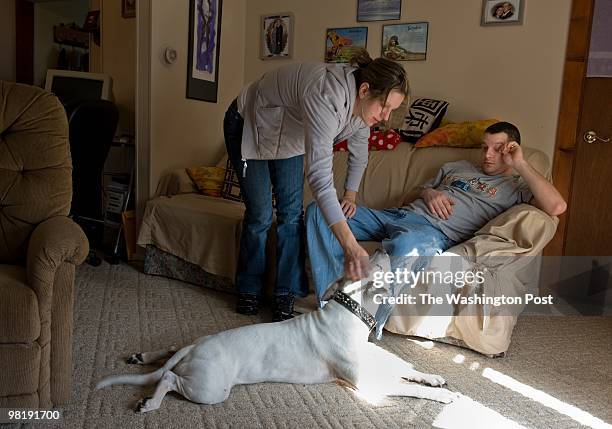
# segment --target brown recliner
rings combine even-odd
[[[72,358],[73,295],[75,266],[82,263],[88,252],[88,242],[81,228],[68,217],[72,195],[71,171],[72,167],[68,138],[68,125],[64,109],[55,96],[36,87],[0,81],[0,408],[9,407],[47,408],[70,401],[71,390]]]

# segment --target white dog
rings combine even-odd
[[[368,287],[367,281],[345,282],[341,292],[337,290],[324,308],[281,322],[250,325],[199,338],[195,343],[179,350],[159,369],[148,374],[111,376],[97,383],[97,389],[117,384],[147,385],[157,382],[154,396],[141,399],[135,411],[146,412],[158,409],[165,395],[174,390],[192,402],[205,404],[214,404],[226,401],[234,385],[270,382],[312,384],[336,381],[359,391],[380,396],[409,396],[449,403],[459,395],[441,387],[429,387],[409,382],[423,383],[433,386],[441,386],[446,383],[441,376],[416,371],[411,364],[367,341],[375,320],[360,304]],[[142,353],[134,355],[127,362],[145,364],[163,358],[173,351]],[[389,267],[388,255],[379,253],[371,260],[378,271]]]

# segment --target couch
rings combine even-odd
[[[35,87],[0,81],[0,373],[0,408],[28,407],[44,409],[70,401],[72,368],[72,325],[75,266],[83,261],[88,251],[88,242],[83,232],[68,216],[72,194],[71,172],[72,168],[68,139],[68,125],[64,109],[55,96]]]
[[[168,172],[160,181],[155,197],[148,202],[137,244],[147,247],[144,270],[152,274],[161,274],[221,289],[231,290],[237,260],[241,223],[244,207],[241,203],[199,194],[183,168]],[[466,264],[475,263],[478,258],[500,255],[506,257],[516,256],[517,261],[508,269],[517,271],[508,282],[516,292],[537,289],[539,261],[535,258],[554,234],[558,221],[533,206],[522,204],[503,213],[480,230],[473,239],[452,248],[448,251],[465,257]],[[440,167],[446,162],[464,159],[477,163],[480,158],[480,149],[470,149],[443,147],[415,148],[412,144],[401,143],[393,151],[372,151],[369,155],[369,162],[359,190],[358,203],[374,208],[382,208],[402,206],[420,195],[419,185],[434,177]],[[506,351],[517,316],[500,316],[491,322],[491,314],[476,314],[455,323],[448,323],[446,329],[433,330],[422,321],[427,317],[412,314],[399,304],[385,329],[397,333],[458,340],[461,344],[483,353],[492,355]],[[541,173],[550,179],[550,161],[541,151],[524,147],[526,159]],[[342,191],[346,172],[347,152],[336,152],[333,164],[335,188]],[[306,206],[313,198],[306,184],[304,202]],[[363,243],[366,250],[373,251],[380,243]],[[500,276],[494,276],[487,284],[495,286]],[[270,282],[274,278],[270,269]]]

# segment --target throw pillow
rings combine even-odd
[[[199,191],[201,193],[208,196],[220,197],[225,173],[225,168],[217,167],[192,167],[186,169],[187,174],[192,180]]]
[[[369,150],[372,151],[393,150],[401,142],[401,138],[399,134],[393,130],[377,131],[372,132],[369,138]]]
[[[226,163],[225,176],[223,181],[223,185],[221,191],[221,197],[226,199],[239,202],[243,202],[239,183],[237,175],[229,158]]]
[[[486,119],[488,120],[468,121],[460,123],[449,124],[439,128],[425,135],[416,143],[415,147],[419,148],[437,146],[444,146],[468,148],[473,148],[480,147],[482,143],[482,139],[485,129],[489,126],[499,121],[496,119]]]
[[[402,137],[406,142],[414,143],[425,134],[437,128],[440,124],[446,112],[449,105],[448,101],[425,98],[417,98],[411,105],[405,120],[403,128],[399,131]]]
[[[368,139],[368,151],[393,150],[401,141],[401,136],[394,130],[379,130],[375,131],[371,131],[370,136]],[[335,152],[344,151],[348,151],[348,140],[344,140],[334,145],[333,150]]]

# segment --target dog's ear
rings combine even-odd
[[[391,267],[389,255],[383,250],[377,249],[374,253],[370,259],[371,269],[370,275],[367,281],[372,281],[374,273],[378,271],[387,272],[391,271]]]

